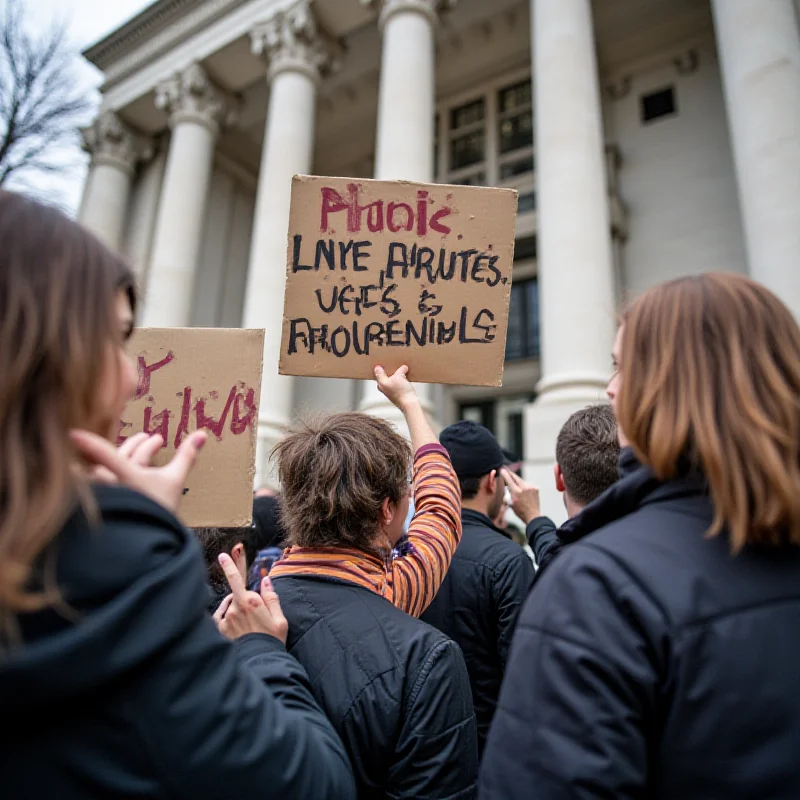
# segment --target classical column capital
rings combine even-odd
[[[218,134],[221,127],[227,127],[235,122],[239,105],[236,98],[213,83],[205,70],[198,63],[194,63],[157,86],[155,93],[155,103],[158,108],[166,110],[170,115],[170,125],[173,126],[183,121],[188,121],[203,125],[211,130],[214,135]]]
[[[111,111],[104,111],[89,126],[81,129],[82,143],[83,149],[91,155],[93,164],[107,164],[115,167],[132,176],[138,162],[152,157],[155,151],[152,141],[137,134],[119,118],[117,114]]]
[[[324,75],[337,67],[342,52],[339,44],[319,28],[308,0],[301,0],[288,9],[278,12],[271,18],[257,25],[250,33],[252,53],[265,59],[269,63],[268,80],[272,80],[277,74],[287,71],[301,72],[316,82]]]
[[[459,0],[360,0],[361,4],[370,8],[380,9],[379,26],[382,30],[391,17],[401,12],[415,12],[420,13],[427,17],[433,25],[437,22],[439,14],[452,10]]]

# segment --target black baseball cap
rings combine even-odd
[[[440,436],[440,442],[448,452],[455,471],[459,479],[477,478],[499,469],[509,463],[495,436],[484,426],[468,420],[463,420],[444,429]]]

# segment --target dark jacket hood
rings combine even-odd
[[[20,618],[23,643],[0,656],[0,707],[6,720],[17,713],[26,717],[40,709],[46,714],[49,704],[76,701],[82,696],[121,679],[160,649],[167,647],[203,615],[210,596],[201,571],[189,568],[193,561],[201,557],[198,543],[170,513],[140,494],[120,487],[99,487],[95,490],[102,522],[92,527],[81,510],[74,513],[58,535],[51,553],[57,564],[56,575],[70,575],[70,583],[58,582],[65,610],[48,609]]]
[[[618,519],[633,513],[645,502],[664,498],[707,494],[706,483],[702,477],[689,471],[668,482],[663,483],[656,477],[651,468],[640,463],[631,447],[621,449],[619,461],[620,480],[589,504],[578,514],[564,523],[557,533],[563,544],[571,544]]]

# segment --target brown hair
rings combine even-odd
[[[201,546],[210,584],[216,589],[228,587],[227,581],[218,559],[222,553],[231,554],[234,547],[239,543],[243,545],[247,567],[251,566],[257,554],[257,550],[255,542],[255,530],[251,527],[218,527],[216,528],[197,528],[192,530]]]
[[[623,317],[619,392],[617,396],[618,422],[639,458],[654,469],[656,476],[665,481],[688,469],[703,473],[716,511],[709,536],[727,529],[734,553],[749,543],[778,544],[785,541],[800,543],[800,329],[787,307],[766,288],[743,276],[722,273],[682,278],[650,290],[633,303]]]
[[[128,268],[99,241],[55,209],[5,191],[0,191],[0,450],[0,641],[7,640],[15,631],[17,614],[39,609],[57,600],[55,586],[31,586],[34,566],[57,535],[78,495],[85,494],[71,467],[75,455],[68,434],[73,426],[106,432],[110,423],[98,406],[98,389],[108,363],[108,345],[119,341],[119,325],[114,311],[117,291],[126,290],[135,309],[134,279]]]
[[[411,455],[409,444],[385,421],[361,413],[344,413],[309,419],[299,424],[274,448],[282,489],[282,519],[290,545],[309,547],[353,547],[368,551],[372,549],[379,525],[381,503],[387,498],[397,504],[407,492]]]
[[[572,414],[559,432],[556,445],[556,459],[561,469],[567,493],[574,502],[585,506],[619,480],[619,469],[618,464],[620,449],[617,433],[616,419],[612,408],[607,404],[589,406]]]

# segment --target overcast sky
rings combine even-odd
[[[23,0],[28,12],[27,16],[34,29],[48,29],[54,20],[62,20],[66,22],[72,44],[77,52],[100,39],[124,23],[154,1],[152,0]],[[79,204],[86,170],[85,165],[63,176],[43,178],[41,190],[58,198],[62,204],[75,213]],[[87,91],[93,92],[96,102],[100,102],[97,90],[102,81],[102,74],[80,58],[83,63],[77,73],[78,79],[86,83]]]

